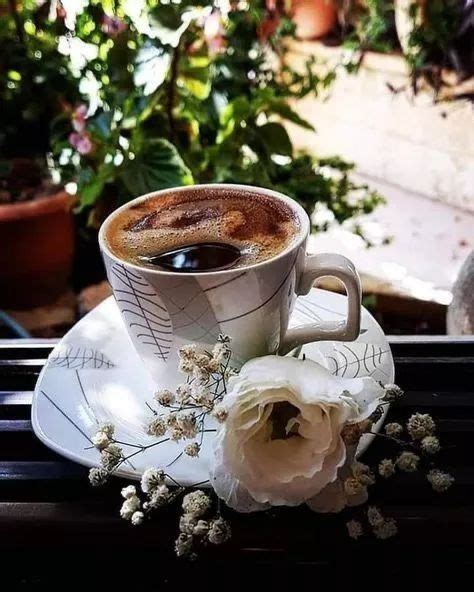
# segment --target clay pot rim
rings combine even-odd
[[[69,194],[63,188],[55,193],[45,196],[39,196],[33,200],[18,203],[0,204],[0,223],[41,216],[54,213],[63,210],[68,210],[72,208],[76,199],[75,196]]]

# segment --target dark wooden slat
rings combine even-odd
[[[85,471],[84,467],[67,460],[62,461],[16,462],[0,462],[0,480],[48,480],[65,479],[77,477],[84,477]]]
[[[0,359],[0,367],[16,367],[33,366],[41,368],[42,366],[46,364],[47,358],[38,358],[26,359],[22,358],[20,359]]]
[[[0,432],[32,432],[32,425],[30,420],[13,419],[11,420],[0,420]]]
[[[474,339],[472,337],[458,341],[454,338],[423,341],[419,337],[411,338],[407,337],[404,341],[396,340],[392,340],[388,337],[393,356],[397,359],[399,357],[416,356],[428,359],[428,358],[466,356],[474,356]]]
[[[62,461],[65,459],[40,442],[32,430],[24,431],[0,431],[0,462],[15,462],[26,461],[30,462],[45,461]]]
[[[90,544],[104,539],[114,545],[154,543],[158,547],[171,545],[176,531],[177,516],[166,512],[161,513],[159,527],[152,521],[137,529],[119,518],[117,508],[112,506],[95,502],[89,503],[74,502],[61,504],[51,503],[34,504],[24,503],[14,503],[0,504],[0,522],[3,531],[31,529],[31,524],[35,525],[33,536],[37,541],[43,534],[54,535],[61,531],[64,543],[69,545],[77,543],[77,536],[87,532]],[[327,517],[305,511],[299,512],[293,511],[294,516],[289,516],[283,511],[276,511],[269,515],[230,515],[229,520],[233,528],[233,536],[229,543],[220,549],[213,552],[214,556],[247,553],[253,554],[272,553],[297,553],[302,560],[304,556],[314,563],[323,560],[322,549],[328,545],[360,551],[370,548],[384,549],[379,541],[367,536],[356,544],[346,535],[343,517]],[[449,509],[418,507],[400,510],[395,507],[386,506],[386,515],[396,517],[400,533],[397,538],[384,544],[394,549],[401,544],[422,543],[429,546],[443,546],[447,544],[470,544],[474,515],[473,507],[468,505]]]
[[[41,368],[26,367],[21,369],[17,367],[7,369],[4,367],[0,369],[0,386],[2,390],[15,391],[20,391],[33,390],[35,386]]]
[[[438,428],[440,432],[446,434],[451,432],[455,432],[470,433],[474,432],[474,419],[443,419],[437,421]]]
[[[444,391],[410,390],[405,392],[405,395],[398,404],[401,407],[415,407],[419,406],[442,407],[456,408],[458,407],[467,408],[469,407],[474,408],[474,391]],[[0,400],[1,402],[1,393]]]
[[[394,549],[405,562],[410,560],[410,545],[421,545],[442,549],[440,557],[445,557],[448,544],[470,549],[474,519],[474,465],[471,454],[474,428],[474,341],[401,343],[398,339],[392,346],[396,365],[396,380],[406,391],[406,398],[391,408],[388,421],[404,421],[417,408],[435,415],[443,447],[441,454],[432,460],[454,475],[457,480],[446,495],[434,495],[424,476],[399,473],[389,481],[380,481],[371,490],[371,502],[381,506],[385,514],[397,518],[400,534],[395,540],[381,543],[365,537],[358,546],[347,538],[344,527],[345,515],[327,517],[293,509],[274,510],[267,516],[255,515],[230,517],[234,533],[231,543],[223,549],[212,549],[212,559],[218,554],[236,560],[247,558],[250,562],[264,558],[271,570],[279,561],[306,562],[313,568],[331,560],[329,549],[346,549],[350,555],[390,551],[392,566]],[[122,545],[125,539],[132,549],[157,544],[169,553],[177,530],[177,514],[174,508],[137,530],[118,518],[122,480],[113,479],[105,489],[91,488],[87,481],[87,469],[61,458],[37,441],[29,428],[29,404],[40,365],[21,365],[21,359],[36,361],[46,358],[50,350],[46,346],[23,349],[16,343],[7,356],[0,350],[0,359],[12,360],[11,364],[0,366],[0,500],[0,524],[10,543],[13,538],[20,543],[36,544],[48,540],[73,545],[90,545],[90,540]],[[390,444],[379,438],[362,460],[372,463],[394,454]],[[465,555],[454,553],[452,565],[459,565]]]
[[[33,391],[16,391],[10,390],[8,391],[0,391],[0,405],[31,405],[33,395]]]
[[[412,364],[395,363],[395,381],[405,390],[432,390],[451,391],[453,392],[470,390],[474,381],[474,362],[470,364],[461,364],[455,363],[444,365],[425,362],[426,363]]]
[[[417,364],[421,365],[434,364],[439,365],[464,364],[469,365],[474,363],[474,356],[452,356],[436,357],[431,359],[426,356],[408,356],[404,355],[406,356],[394,357],[396,364]]]
[[[0,340],[0,349],[17,348],[23,349],[28,348],[34,348],[49,347],[53,348],[60,340],[57,338],[31,338],[27,339],[19,338],[15,338],[13,339],[4,339]]]
[[[0,359],[5,360],[10,360],[33,359],[40,360],[47,359],[51,352],[53,348],[26,348],[16,348],[0,349]]]

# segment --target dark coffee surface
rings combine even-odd
[[[299,221],[291,208],[284,203],[260,194],[233,189],[209,188],[204,191],[191,188],[185,191],[180,191],[149,198],[122,211],[109,222],[106,239],[111,250],[116,256],[142,266],[167,269],[173,271],[208,271],[245,266],[263,261],[276,255],[293,242],[299,233]]]
[[[215,271],[234,267],[242,255],[241,251],[236,247],[222,243],[211,243],[207,242],[188,245],[167,251],[151,257],[146,257],[140,258],[144,263],[168,270],[184,273],[188,272],[205,271]]]

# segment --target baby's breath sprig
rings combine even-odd
[[[152,411],[154,417],[147,426],[148,435],[158,437],[167,436],[170,440],[178,442],[193,440],[185,443],[183,449],[170,464],[174,463],[184,454],[191,457],[198,457],[204,436],[207,431],[205,427],[206,416],[210,415],[218,421],[223,421],[225,417],[225,411],[220,404],[226,392],[226,383],[231,372],[229,365],[231,356],[230,339],[227,335],[219,335],[217,342],[210,352],[194,344],[183,346],[179,351],[179,369],[185,376],[185,382],[177,387],[174,392],[167,389],[161,389],[155,393],[154,400],[161,406],[157,410],[152,404],[148,404],[148,408]]]
[[[139,489],[134,485],[125,486],[121,492],[123,499],[119,515],[133,526],[141,525],[152,513],[182,498],[182,513],[179,520],[179,534],[175,542],[175,551],[178,556],[194,559],[199,548],[208,544],[217,545],[226,542],[231,536],[230,528],[220,513],[220,509],[206,492],[196,489],[209,481],[184,487],[165,470],[182,457],[195,458],[199,456],[205,433],[218,431],[206,427],[206,417],[215,423],[225,423],[228,412],[223,400],[227,390],[227,381],[234,372],[230,365],[231,356],[230,339],[222,334],[210,352],[195,345],[184,346],[179,351],[179,368],[184,375],[183,382],[175,390],[159,389],[147,406],[153,415],[146,427],[146,433],[154,440],[148,444],[127,443],[116,438],[114,425],[102,424],[91,438],[91,443],[101,456],[99,466],[89,471],[91,485],[100,486],[125,463],[129,463],[134,456],[166,442],[183,443],[180,453],[164,468],[149,467],[142,475]],[[435,492],[442,493],[449,489],[455,479],[451,475],[433,466],[432,458],[441,448],[433,418],[429,414],[414,413],[404,425],[393,422],[386,424],[383,432],[372,432],[373,425],[382,418],[387,406],[401,398],[404,393],[396,384],[384,385],[385,395],[370,416],[357,424],[346,424],[340,433],[346,446],[355,448],[366,433],[388,440],[402,449],[392,458],[383,458],[372,468],[355,460],[342,477],[342,494],[346,496],[348,506],[357,499],[359,504],[368,497],[368,487],[374,485],[377,476],[388,480],[400,471],[408,473],[425,470],[427,480]],[[351,520],[345,524],[349,535],[354,540],[371,533],[377,538],[387,539],[397,535],[397,524],[393,518],[385,517],[378,508],[370,506],[361,520]]]
[[[193,559],[196,557],[196,546],[210,543],[216,545],[224,543],[230,538],[231,534],[230,528],[228,524],[219,513],[209,519],[208,517],[212,506],[212,502],[209,496],[202,491],[196,490],[184,496],[182,504],[183,513],[179,521],[180,533],[175,542],[175,551],[178,556],[183,556]]]
[[[205,433],[217,431],[205,428],[205,419],[209,414],[217,422],[224,422],[228,413],[222,403],[227,388],[226,383],[233,371],[230,367],[231,352],[229,336],[219,335],[217,342],[210,352],[193,345],[184,346],[179,351],[179,367],[185,376],[185,381],[174,390],[160,389],[154,395],[154,403],[146,403],[153,417],[146,427],[146,433],[157,440],[146,445],[125,442],[115,439],[115,427],[111,424],[102,424],[90,440],[100,455],[100,466],[89,470],[89,480],[93,486],[101,486],[125,463],[138,454],[169,441],[185,442],[182,451],[168,466],[177,461],[183,454],[192,458],[198,457]],[[151,513],[174,502],[178,497],[183,496],[183,513],[180,519],[180,533],[175,542],[176,555],[193,559],[196,555],[196,548],[203,544],[221,544],[230,538],[230,529],[227,523],[219,514],[211,515],[212,502],[210,497],[202,491],[192,489],[204,484],[198,483],[189,488],[184,487],[163,469],[151,467],[144,471],[140,484],[140,493],[133,484],[123,488],[121,494],[124,499],[120,511],[120,516],[135,526],[142,524]],[[124,448],[132,450],[125,454]]]
[[[424,471],[427,480],[435,492],[440,493],[446,492],[454,482],[454,478],[448,473],[437,468],[433,468],[432,457],[440,451],[441,447],[439,439],[435,434],[436,430],[436,424],[434,420],[429,414],[415,413],[411,415],[405,425],[395,422],[386,423],[382,432],[370,431],[373,423],[377,422],[383,415],[384,407],[401,399],[405,393],[396,385],[384,385],[385,393],[382,402],[367,420],[369,424],[350,426],[346,426],[341,434],[347,444],[357,444],[358,440],[363,433],[368,433],[380,438],[390,441],[401,449],[393,458],[385,458],[381,459],[373,472],[368,466],[362,474],[367,480],[364,489],[364,483],[353,472],[344,480],[344,488],[347,495],[355,495],[364,492],[366,486],[374,483],[376,474],[385,480],[394,476],[398,471],[409,473]],[[377,507],[369,506],[366,515],[369,527],[375,537],[381,539],[391,538],[397,534],[397,526],[394,518],[385,518]],[[361,520],[353,519],[346,523],[347,532],[351,538],[356,539],[367,533]]]

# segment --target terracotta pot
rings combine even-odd
[[[295,23],[297,36],[302,39],[315,39],[326,35],[335,25],[337,21],[337,12],[334,0],[294,0],[292,4],[292,18]]]
[[[24,309],[51,303],[65,289],[71,271],[74,248],[74,227],[72,210],[73,198],[63,190],[55,194],[20,203],[0,205],[0,308]]]

